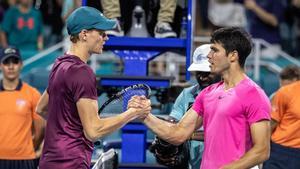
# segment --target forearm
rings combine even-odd
[[[37,150],[40,146],[40,145],[42,142],[44,138],[45,121],[42,117],[41,118],[40,115],[38,119],[34,119],[33,122],[33,130],[34,134],[33,139],[34,149]]]
[[[127,123],[131,121],[136,118],[136,114],[131,110],[128,110],[118,115],[112,117],[102,118],[97,118],[93,120],[92,121],[92,131],[90,131],[90,137],[89,135],[91,141],[95,141],[100,138],[113,132],[122,127]]]
[[[47,110],[49,98],[49,96],[46,90],[45,90],[38,103],[36,108],[36,112],[41,115],[41,116],[45,118],[47,114]]]
[[[191,135],[193,136],[189,139],[199,141],[204,141],[204,132],[202,131],[196,131]]]
[[[268,159],[269,155],[269,148],[258,148],[254,147],[251,149],[243,156],[238,160],[231,163],[223,167],[222,169],[247,169],[255,166],[259,164],[264,162],[264,161]]]
[[[159,137],[168,142],[175,145],[179,145],[181,144],[190,137],[191,133],[187,132],[186,132],[181,128],[179,123],[175,124],[158,119],[158,118],[151,114],[149,114],[145,120],[144,121],[144,122],[154,133],[158,135],[158,137]]]
[[[8,46],[7,42],[6,33],[2,31],[0,33],[0,37],[1,45],[4,49],[5,48]]]
[[[38,40],[37,44],[38,50],[42,50],[44,47],[44,40],[42,35],[40,35],[38,36]]]
[[[277,27],[278,25],[278,21],[277,19],[273,14],[269,13],[259,6],[255,6],[252,10],[262,21],[269,25],[274,26],[272,27]]]

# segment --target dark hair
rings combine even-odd
[[[281,71],[280,75],[280,79],[285,80],[292,80],[296,78],[298,81],[300,78],[300,68],[298,66],[292,65],[290,65],[286,67]]]
[[[76,43],[80,40],[79,36],[80,32],[79,33],[72,35],[70,35],[70,40],[71,42]],[[97,29],[88,29],[87,32],[89,32]]]
[[[74,43],[77,43],[75,42],[79,41],[79,34],[74,34],[76,35],[71,35],[70,37],[70,41]]]
[[[212,43],[217,43],[221,44],[224,48],[226,52],[227,55],[235,50],[238,52],[239,59],[239,63],[242,68],[244,67],[245,61],[252,49],[252,43],[251,36],[244,30],[240,28],[229,27],[227,28],[220,28],[213,32],[211,40]]]

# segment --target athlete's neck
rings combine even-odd
[[[88,59],[89,59],[91,54],[85,49],[87,48],[82,45],[79,45],[75,43],[73,43],[70,48],[68,52],[67,50],[67,54],[72,55],[74,55],[80,58],[83,62],[87,63]]]
[[[239,82],[246,78],[246,73],[245,75],[244,70],[239,67],[235,67],[237,68],[232,68],[223,73],[222,77],[224,81],[225,89],[226,90],[227,90],[234,87],[238,84],[239,84]]]

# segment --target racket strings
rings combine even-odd
[[[98,112],[98,114],[102,113],[115,114],[122,113],[124,109],[125,110],[126,110],[128,102],[132,96],[136,95],[140,96],[144,96],[148,98],[151,92],[151,90],[148,85],[142,84],[137,84],[139,85],[134,85],[124,89],[111,97],[111,98],[102,105]]]
[[[146,96],[147,98],[148,94],[146,90],[141,88],[142,89],[135,89],[129,90],[122,95],[121,98],[123,98],[126,102],[129,101],[130,98],[135,95],[142,96]]]

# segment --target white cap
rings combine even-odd
[[[207,57],[211,49],[210,48],[211,44],[204,44],[195,49],[194,53],[193,54],[193,63],[189,66],[188,71],[195,71],[210,72],[211,70],[209,66],[210,66],[210,64]]]

